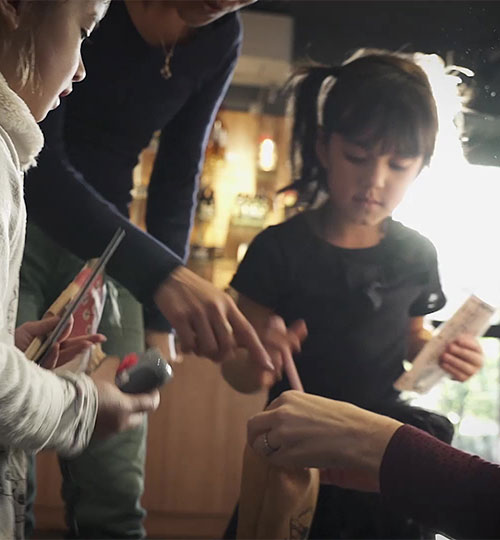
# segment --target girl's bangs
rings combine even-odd
[[[343,89],[335,96],[335,89],[331,94],[326,106],[329,110],[325,112],[325,131],[336,132],[366,147],[371,148],[380,145],[383,153],[393,152],[403,157],[414,157],[422,155],[428,160],[433,152],[437,129],[434,111],[430,107],[431,103],[419,92],[397,84],[383,85],[378,81],[373,84],[360,84],[355,92],[347,92],[347,88]]]

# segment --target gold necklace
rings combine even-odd
[[[164,63],[160,71],[161,76],[166,80],[170,79],[172,77],[171,62],[175,49],[177,42],[174,42],[167,50],[165,46],[162,47],[165,53],[165,58]]]

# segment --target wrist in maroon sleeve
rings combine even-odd
[[[439,531],[457,538],[499,538],[500,531],[500,466],[485,461],[480,458],[458,450],[411,426],[405,425],[396,431],[387,448],[382,461],[380,472],[380,490],[385,503],[404,514],[411,516],[422,523]]]

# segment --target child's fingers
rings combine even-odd
[[[292,352],[301,352],[301,333],[305,324],[303,321],[297,321],[290,326],[290,329],[287,328],[283,319],[278,316],[274,316],[269,319],[266,334],[263,339],[263,342],[279,349],[284,357],[285,357]]]
[[[263,344],[270,359],[272,365],[274,369],[273,373],[276,380],[281,380],[282,376],[284,347],[282,343],[274,336],[270,336],[269,334],[264,338],[262,340],[262,344]]]
[[[67,340],[70,335],[73,328],[74,320],[73,316],[71,315],[69,319],[67,324],[58,340],[59,344],[60,343],[64,341]]]
[[[283,360],[287,353],[289,354],[289,346],[282,335],[271,332],[263,338],[262,342],[271,360],[271,362],[278,375],[281,377],[283,366]]]
[[[302,390],[302,386],[296,372],[292,354],[301,350],[301,342],[303,338],[307,333],[304,321],[299,320],[292,324],[288,330],[282,318],[278,316],[271,316],[267,322],[267,327],[262,337],[262,342],[271,358],[274,367],[276,371],[275,379],[281,378],[283,369],[286,373],[292,388]]]
[[[70,360],[75,356],[85,350],[93,346],[93,342],[82,340],[71,344],[66,343],[60,346],[59,354],[60,358],[58,363],[61,364],[66,362]]]
[[[289,350],[284,359],[284,370],[287,376],[289,384],[292,389],[297,391],[304,392],[304,388],[299,375],[292,356]]]
[[[80,336],[70,338],[61,343],[62,348],[71,346],[78,343],[82,341],[94,343],[104,343],[108,339],[102,334],[89,334]]]
[[[26,323],[23,325],[27,330],[31,337],[43,337],[53,330],[57,325],[59,321],[59,317],[51,315],[45,317],[39,321],[33,321]]]
[[[288,330],[282,318],[275,316],[270,319],[269,324],[270,327],[269,334],[270,345],[279,351],[281,358],[280,374],[283,369],[287,376],[289,382],[292,389],[298,390],[303,392],[304,390],[294,363],[292,352],[299,352],[301,349],[301,340],[299,336],[305,325],[302,321],[298,321]],[[294,333],[294,329],[298,330],[298,334]]]
[[[441,368],[451,375],[454,378],[462,382],[468,379],[478,371],[477,367],[458,358],[448,353],[444,353],[441,358],[440,364]]]
[[[283,354],[282,349],[276,348],[273,350],[268,350],[269,356],[276,372],[274,376],[276,381],[282,380],[283,362]]]
[[[307,328],[305,322],[302,320],[298,320],[291,324],[287,332],[288,339],[292,348],[293,352],[297,353],[301,351],[301,347],[302,343],[307,336]]]
[[[454,380],[460,382],[464,382],[466,381],[471,377],[460,371],[455,369],[449,365],[442,363],[441,366],[444,371]]]
[[[477,338],[469,334],[460,334],[454,341],[453,343],[462,347],[482,353],[482,348]]]
[[[277,374],[268,370],[263,370],[258,374],[259,380],[259,384],[261,388],[270,389],[281,377]]]
[[[79,336],[74,338],[70,338],[58,344],[59,348],[58,351],[59,355],[56,362],[58,366],[61,366],[72,360],[76,356],[97,343],[102,343],[108,339],[102,334],[88,334],[90,335]]]
[[[287,348],[295,353],[299,353],[301,350],[301,341],[299,337],[292,331],[288,331],[287,334]]]
[[[445,352],[460,359],[479,368],[482,367],[483,361],[482,352],[477,350],[463,347],[455,343],[450,343]]]
[[[289,330],[293,332],[301,342],[307,337],[308,333],[307,327],[305,322],[303,319],[299,319],[291,324]]]
[[[55,368],[58,362],[59,352],[59,345],[60,344],[56,343],[47,351],[42,367],[49,370]]]
[[[72,360],[77,355],[97,344],[105,342],[107,339],[103,334],[90,334],[88,335],[80,336],[68,339],[60,344],[58,364],[60,366]]]

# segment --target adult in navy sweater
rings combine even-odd
[[[106,306],[100,331],[108,336],[105,352],[120,356],[143,347],[144,339],[141,303],[145,308],[145,326],[160,345],[170,322],[176,331],[183,350],[217,359],[238,345],[249,349],[257,363],[267,364],[268,358],[255,333],[229,297],[185,268],[188,241],[206,142],[215,115],[230,82],[240,48],[241,32],[239,19],[233,11],[255,0],[167,0],[160,2],[112,1],[108,14],[84,51],[87,78],[42,125],[46,141],[38,166],[26,179],[26,197],[30,218],[26,253],[23,265],[19,316],[20,322],[41,316],[81,266],[81,260],[99,255],[118,227],[126,229],[126,237],[107,267],[110,276],[116,280],[113,296],[121,311],[118,321],[110,302]],[[146,428],[95,445],[77,460],[64,463],[64,494],[71,533],[83,537],[143,537],[141,502]],[[150,182],[146,221],[148,235],[128,222],[132,172],[140,153],[157,130],[161,131],[159,147]]]

